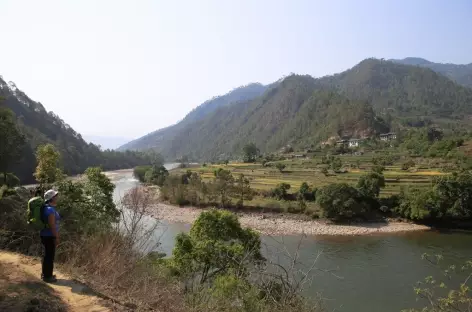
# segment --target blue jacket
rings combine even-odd
[[[55,224],[56,230],[58,233],[59,229],[59,225],[60,217],[59,213],[54,209],[56,208],[48,204],[44,207],[43,219],[46,224],[48,224],[48,219],[49,215],[54,214],[55,214]],[[53,236],[51,229],[49,227],[42,229],[40,233],[40,236],[44,236],[49,237]]]

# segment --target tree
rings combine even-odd
[[[138,180],[141,182],[145,182],[145,176],[146,172],[150,170],[152,168],[151,165],[146,165],[142,166],[136,166],[133,170],[133,176]]]
[[[300,197],[305,200],[311,201],[315,200],[316,196],[316,189],[313,190],[306,182],[303,182],[301,186],[300,187],[299,192],[298,192]]]
[[[331,169],[335,171],[335,172],[339,171],[342,167],[342,162],[340,158],[338,157],[333,157],[333,158],[330,163],[330,165]]]
[[[291,187],[291,185],[286,183],[282,183],[278,185],[277,186],[276,188],[272,190],[272,196],[278,199],[278,200],[282,200],[287,198],[287,192]]]
[[[189,234],[181,233],[176,237],[176,243],[172,253],[171,264],[178,274],[190,276],[193,279],[198,278],[200,284],[214,281],[215,278],[230,273],[240,277],[246,276],[248,268],[251,266],[264,264],[264,259],[260,253],[261,247],[261,243],[259,235],[249,228],[246,229],[242,228],[236,215],[227,211],[211,209],[210,211],[202,212],[192,226]]]
[[[215,178],[213,184],[215,192],[220,198],[220,202],[223,207],[225,207],[231,204],[231,199],[230,197],[234,190],[234,179],[230,171],[220,168],[214,171]]]
[[[276,168],[280,171],[278,172],[283,172],[283,171],[286,167],[286,165],[282,163],[276,163]]]
[[[144,177],[144,181],[147,183],[154,184],[154,185],[163,186],[164,183],[169,174],[167,169],[162,165],[160,166],[151,166],[151,168],[147,170]]]
[[[318,190],[316,196],[316,200],[318,204],[323,210],[325,217],[330,218],[337,219],[359,217],[363,217],[369,211],[370,207],[362,200],[362,196],[357,189],[344,183],[337,183],[333,184],[330,184]]]
[[[36,179],[41,186],[51,184],[62,178],[62,171],[58,167],[59,160],[60,158],[60,154],[57,150],[53,144],[49,144],[38,146],[36,153],[37,165],[34,175]]]
[[[256,159],[259,152],[259,150],[254,143],[248,143],[250,144],[246,144],[243,148],[243,156],[244,162],[254,162]]]
[[[26,141],[24,135],[20,131],[15,120],[15,116],[12,111],[6,108],[0,108],[0,172],[3,177],[3,184],[7,184],[8,171],[14,163],[16,163],[20,160],[23,147]]]
[[[237,179],[236,178],[234,189],[235,194],[238,198],[238,206],[242,208],[244,204],[244,200],[251,200],[252,198],[252,191],[250,187],[250,183],[248,179],[242,174],[241,173]]]
[[[360,177],[357,184],[357,187],[362,195],[366,197],[373,198],[378,198],[381,188],[385,187],[385,179],[383,175],[376,172],[372,172]]]

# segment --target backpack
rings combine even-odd
[[[28,202],[27,215],[27,223],[32,227],[39,230],[39,229],[43,229],[47,227],[47,223],[45,222],[43,218],[45,203],[42,197],[39,196],[31,198]]]

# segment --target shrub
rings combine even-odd
[[[272,197],[274,197],[280,200],[286,199],[288,195],[287,191],[291,188],[290,184],[284,183],[280,183],[282,184],[278,184],[277,187],[272,190]]]
[[[325,217],[335,219],[339,219],[359,217],[363,217],[368,213],[370,209],[369,205],[364,202],[362,194],[356,189],[344,183],[338,183],[334,184],[331,184],[319,189],[316,196],[318,205],[322,208]]]

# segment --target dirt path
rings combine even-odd
[[[55,271],[58,281],[56,284],[46,284],[40,279],[41,269],[41,263],[36,259],[9,252],[0,251],[0,311],[23,312],[64,311],[73,311],[102,312],[115,310],[105,306],[107,303],[103,300],[93,295],[89,289],[85,286],[75,282],[67,276],[59,272]]]

